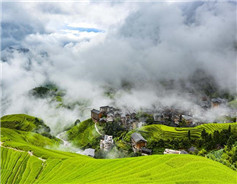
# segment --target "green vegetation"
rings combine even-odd
[[[215,130],[220,131],[224,130],[224,129],[228,130],[230,124],[233,129],[236,128],[237,128],[237,123],[221,123],[223,124],[217,123],[211,123],[209,124],[205,124],[194,127],[181,128],[179,127],[171,127],[163,125],[158,125],[156,124],[145,126],[138,130],[138,131],[149,141],[147,142],[161,139],[165,140],[170,139],[180,139],[188,137],[188,133],[190,130],[190,136],[192,139],[196,138],[200,138],[203,128],[204,130],[205,128],[206,132],[211,134],[214,133]],[[126,139],[130,139],[130,137],[129,137]]]
[[[47,83],[43,85],[38,87],[33,88],[30,92],[30,94],[38,98],[44,98],[51,97],[55,99],[55,100],[59,100],[59,103],[62,99],[60,98],[65,95],[65,92],[64,91],[59,89],[55,84],[51,83]]]
[[[112,135],[114,138],[119,137],[125,132],[126,134],[126,129],[120,125],[119,124],[118,122],[114,121],[113,122],[109,122],[105,123],[104,127],[103,128],[103,132],[108,135]]]
[[[101,136],[96,132],[95,126],[94,122],[90,119],[88,119],[78,124],[69,130],[67,131],[68,139],[75,145],[81,148],[90,148],[88,147],[95,148],[95,149],[99,147],[99,144]]]
[[[213,151],[208,154],[207,153],[207,157],[211,159],[219,162],[230,167],[235,170],[237,170],[237,142],[235,142],[235,144],[230,145],[229,143],[224,149],[216,150],[218,151]]]
[[[4,183],[56,183],[94,183],[92,184],[101,183],[164,183],[168,184],[179,183],[197,183],[201,184],[210,183],[220,184],[225,183],[234,184],[236,181],[236,172],[220,163],[211,160],[203,157],[191,155],[155,155],[144,157],[136,157],[119,159],[95,159],[85,156],[56,150],[59,140],[46,137],[34,132],[17,130],[13,128],[5,128],[1,127],[1,142],[3,142],[1,149],[1,182]],[[96,132],[93,121],[89,119],[78,124],[68,131],[68,136],[82,147],[91,146],[91,143],[101,136]],[[113,158],[114,154],[118,153],[116,147],[110,156]],[[205,134],[201,131],[200,136],[205,138]],[[118,143],[124,146],[122,140],[118,140]],[[225,158],[233,161],[231,154],[227,153],[231,158]],[[205,130],[212,132],[213,127]],[[190,136],[192,139],[192,131],[190,127]],[[228,143],[232,146],[232,139]],[[227,128],[226,131],[231,131],[232,129]],[[231,153],[233,150],[227,146]],[[189,131],[186,130],[187,136]],[[31,151],[32,155],[27,152]],[[98,145],[97,141],[94,145]],[[147,133],[143,131],[144,135]]]
[[[57,141],[58,142],[60,141],[57,139],[51,139],[49,138],[33,132],[28,132],[22,131],[6,128],[1,128],[1,141],[4,141],[5,143],[6,144],[19,143],[32,145],[39,146],[41,147],[54,145]],[[11,146],[13,146],[14,144]]]
[[[66,93],[66,91],[62,89],[61,89],[56,85],[52,83],[48,82],[50,83],[43,84],[42,86],[36,87],[29,91],[29,95],[40,99],[47,99],[49,103],[54,103],[56,109],[57,108],[63,108],[70,109],[79,108],[79,110],[83,115],[86,106],[87,108],[90,103],[90,100],[88,99],[81,99],[77,101],[75,101],[69,102],[65,101],[64,97]]]
[[[12,129],[6,128],[1,128],[1,141],[4,147],[9,147],[13,148],[27,152],[28,151],[33,151],[36,156],[43,158],[58,158],[63,156],[61,155],[71,155],[71,153],[53,150],[51,149],[57,149],[61,141],[60,140],[56,138],[52,138],[52,139],[33,132],[29,132]],[[49,149],[44,149],[47,148]]]
[[[41,119],[31,116],[23,114],[13,114],[11,115],[7,115],[2,117],[1,120],[1,127],[9,128],[18,130],[27,131],[31,131],[43,134],[49,136],[50,129]]]
[[[2,166],[1,177],[2,183],[80,183],[84,184],[85,183],[109,183],[107,184],[116,183],[164,183],[168,184],[179,183],[198,183],[202,184],[213,183],[218,184],[227,183],[231,184],[236,182],[236,172],[225,166],[219,163],[202,157],[189,155],[157,155],[146,157],[138,157],[119,159],[93,159],[89,157],[73,154],[64,156],[63,153],[61,159],[59,154],[58,158],[48,159],[44,162],[40,160],[35,156],[31,156],[25,152],[20,152],[6,148],[1,148],[1,168]]]
[[[181,128],[165,126],[166,125],[151,125],[145,126],[137,130],[131,131],[124,136],[123,141],[119,142],[118,146],[122,148],[126,143],[129,144],[131,135],[134,131],[137,131],[143,135],[145,139],[147,139],[148,143],[147,147],[153,151],[153,154],[162,154],[165,148],[176,149],[183,149],[187,151],[190,147],[195,146],[193,147],[199,148],[194,150],[192,154],[198,154],[204,156],[210,151],[222,148],[226,145],[230,148],[234,143],[237,139],[237,123],[231,123],[219,124],[213,123],[215,124],[206,124],[195,127]]]

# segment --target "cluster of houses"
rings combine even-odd
[[[227,104],[227,100],[226,99],[218,98],[220,97],[216,98],[208,99],[207,97],[203,97],[200,104],[202,108],[206,109],[209,108],[213,108],[225,105]]]
[[[174,127],[176,125],[179,125],[180,122],[182,122],[182,120],[186,120],[191,123],[191,113],[189,112],[180,111],[180,110],[172,108],[165,108],[167,109],[162,109],[162,110],[157,112],[153,114],[154,121],[157,122],[162,123],[160,124],[165,124],[166,122],[173,123]]]
[[[139,152],[143,155],[151,155],[152,152],[153,151],[147,148],[146,149],[147,144],[147,140],[139,133],[133,133],[131,136],[131,142],[132,148],[134,152],[135,153]],[[100,142],[100,149],[104,151],[104,152],[108,152],[112,149],[114,145],[113,136],[109,135],[104,135],[104,140],[103,138]]]
[[[91,110],[91,117],[94,122],[99,123],[104,123],[113,122],[115,121],[128,130],[130,130],[140,127],[138,126],[142,126],[143,122],[139,121],[139,120],[136,116],[136,112],[128,113],[122,113],[119,109],[109,106],[102,106],[99,111],[95,109]],[[147,142],[142,136],[141,134],[137,133],[133,133],[131,136],[131,142],[132,148],[134,152],[139,152],[143,155],[149,155],[153,152],[151,150],[146,148]],[[100,142],[100,149],[106,152],[110,151],[113,147],[114,145],[113,136],[109,135],[104,135],[104,137]]]
[[[138,121],[140,120],[136,117],[136,113],[134,112],[126,113],[122,113],[121,110],[110,106],[104,106],[100,107],[100,110],[96,110],[96,109],[91,110],[91,116],[92,120],[99,123],[103,123],[114,122],[114,121],[118,123],[122,126],[128,130],[136,129],[137,128],[142,126],[144,122]]]
[[[181,122],[185,122],[187,126],[196,126],[204,123],[206,122],[202,122],[199,118],[193,116],[193,113],[191,108],[189,111],[184,111],[179,109],[171,108],[163,108],[162,110],[158,111],[153,114],[154,118],[154,122],[159,122],[157,123],[165,124],[169,123],[170,126],[179,126]],[[203,97],[198,103],[202,109],[204,111],[211,108],[215,108],[228,105],[227,104],[227,100],[226,99],[218,98],[208,99],[207,97]]]
[[[91,118],[96,122],[103,123],[116,121],[118,123],[128,130],[130,130],[138,128],[144,125],[146,120],[147,119],[144,119],[138,118],[136,112],[121,112],[121,110],[110,106],[102,106],[99,110],[93,109],[91,112]],[[154,123],[167,124],[170,126],[179,126],[180,122],[185,122],[187,126],[195,126],[203,123],[198,119],[193,117],[192,114],[193,114],[192,110],[188,111],[184,111],[179,109],[171,108],[162,108],[161,110],[151,111],[148,110],[147,113],[153,115],[153,119]],[[227,104],[227,99],[217,98],[210,99],[203,97],[199,102],[200,108],[201,106],[203,110],[205,110],[209,108],[215,108],[221,106],[223,106]]]
[[[122,126],[127,130],[130,130],[138,128],[142,126],[146,123],[146,119],[140,117],[138,118],[135,112],[122,113],[122,110],[109,106],[102,106],[99,110],[95,109],[91,110],[91,117],[94,122],[102,124],[103,123],[116,122]],[[151,112],[147,111],[146,113],[153,116],[153,122],[163,124],[169,123],[170,126],[179,126],[180,122],[185,122],[189,126],[195,126],[202,123],[196,120],[192,115],[191,111],[182,111],[178,109],[172,108],[164,108],[159,111]],[[146,148],[147,144],[147,140],[139,133],[133,133],[131,136],[131,145],[134,152],[139,152],[143,155],[148,155],[152,154],[152,150]],[[199,104],[203,109],[220,107],[222,105],[226,105],[227,101],[225,99],[217,98],[209,100],[207,98],[203,98]],[[114,145],[113,136],[109,135],[104,135],[103,139],[101,139],[100,144],[100,149],[106,152],[110,151]],[[187,152],[183,150],[179,151],[177,150],[165,149],[164,154],[187,154]],[[84,151],[84,154],[90,156],[94,158],[95,150],[90,148]]]
[[[108,152],[112,149],[114,145],[113,136],[108,135],[104,135],[104,139],[101,139],[100,142],[100,150],[103,150],[104,152]],[[85,149],[83,152],[79,151],[81,152],[77,152],[77,153],[88,156],[93,157],[95,157],[95,149],[91,148],[87,148],[89,149]]]

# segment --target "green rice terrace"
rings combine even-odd
[[[236,183],[236,172],[225,166],[217,162],[199,156],[183,155],[157,155],[146,157],[115,159],[93,159],[89,157],[72,154],[64,155],[63,153],[58,155],[58,157],[42,160],[35,156],[32,156],[26,152],[22,152],[7,148],[1,148],[1,154],[2,158],[1,163],[2,170],[1,175],[2,183],[84,183],[164,183],[217,183],[221,184],[226,183]],[[42,153],[47,153],[47,149],[42,149]]]
[[[5,184],[20,183],[52,183],[56,184],[63,183],[96,183],[100,184],[109,183],[140,183],[147,184],[151,183],[178,184],[186,184],[190,183],[194,184],[224,184],[235,184],[237,180],[237,172],[222,164],[204,157],[192,155],[157,155],[116,159],[96,159],[86,156],[74,153],[66,152],[57,150],[57,146],[60,144],[60,140],[54,137],[50,138],[31,131],[32,129],[26,128],[24,132],[22,127],[17,129],[10,125],[11,122],[8,117],[8,121],[9,126],[4,125],[1,129],[1,183]],[[157,125],[150,125],[142,128],[141,131],[148,131],[155,139],[159,136],[181,136],[187,133],[187,128],[173,128]],[[211,132],[217,128],[221,129],[228,128],[228,124],[210,124],[208,125],[203,125],[194,128],[190,128],[194,136],[198,136],[202,127]],[[94,130],[90,120],[89,122],[89,129]],[[88,135],[93,136],[88,131]],[[236,122],[232,125],[236,126]],[[27,124],[29,122],[24,120]]]
[[[156,124],[145,126],[138,130],[139,132],[140,130],[141,134],[149,140],[150,139],[157,140],[162,139],[166,140],[167,139],[182,138],[187,137],[188,131],[190,131],[190,134],[192,138],[199,138],[203,129],[205,129],[207,133],[211,133],[210,134],[214,133],[214,131],[219,131],[230,128],[229,127],[230,124],[232,128],[232,129],[237,128],[237,123],[212,123],[208,124],[205,124],[194,127],[180,128],[182,127],[171,127],[164,125],[156,125]]]

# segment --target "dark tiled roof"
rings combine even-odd
[[[188,154],[185,150],[181,150],[180,153],[183,154]]]
[[[148,142],[140,135],[142,134],[137,133],[133,133],[131,136],[132,139],[136,142],[143,141]]]
[[[224,99],[218,98],[213,98],[211,101],[214,103],[224,103],[226,101]]]
[[[147,148],[143,147],[141,149],[142,152],[151,154],[152,152],[153,151]]]
[[[101,111],[94,109],[90,111],[97,114],[100,114],[100,112]]]
[[[87,149],[85,149],[83,153],[83,155],[85,155],[93,157],[95,156],[95,149],[89,148]]]
[[[110,106],[102,106],[99,108],[108,108]]]

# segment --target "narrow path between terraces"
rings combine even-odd
[[[21,150],[11,147],[3,146],[3,142],[0,141],[0,146],[5,148],[14,150],[19,152],[27,152],[25,151]],[[38,158],[40,160],[44,162],[47,160],[42,158],[41,158],[34,155],[33,154],[33,152],[32,151],[28,151],[27,153],[31,156],[34,156]]]
[[[65,141],[65,137],[66,131],[62,132],[57,135],[56,134],[56,138],[61,139],[59,140],[63,141],[63,145],[66,147],[70,147],[70,143],[66,140]]]
[[[99,130],[97,126],[96,123],[95,124],[94,122],[96,131],[99,135],[103,135],[99,132]]]

